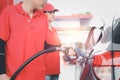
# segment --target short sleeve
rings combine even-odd
[[[0,39],[5,40],[3,41],[7,41],[9,37],[9,25],[10,27],[9,22],[9,15],[7,9],[4,9],[0,15]]]
[[[50,31],[50,29],[49,29],[46,41],[48,44],[55,45],[60,45],[61,44],[60,39],[57,33],[56,28],[55,30],[52,26]]]

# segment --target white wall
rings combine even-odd
[[[57,15],[68,15],[80,13],[91,12],[94,16],[93,20],[94,24],[100,24],[100,21],[98,20],[104,19],[106,23],[106,24],[110,24],[111,22],[111,20],[116,13],[120,11],[120,6],[119,8],[120,0],[48,0],[48,2],[52,3],[54,6],[60,10],[61,11],[56,14]]]

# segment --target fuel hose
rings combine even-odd
[[[16,71],[12,76],[10,80],[15,80],[15,79],[22,69],[28,64],[36,58],[45,53],[47,53],[55,51],[59,51],[64,50],[59,47],[51,47],[51,48],[43,50],[37,53],[25,61]]]

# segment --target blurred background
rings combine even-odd
[[[56,28],[61,41],[63,46],[65,46],[74,47],[74,46],[76,42],[80,42],[83,43],[83,48],[84,50],[84,45],[88,36],[88,34],[90,30],[93,26],[98,28],[104,25],[105,23],[105,29],[110,25],[112,25],[112,20],[114,16],[120,12],[120,8],[119,6],[120,0],[48,0],[48,2],[54,5],[54,7],[58,9],[60,11],[56,13],[55,20],[52,24]],[[64,62],[61,58],[61,69],[60,80],[79,80],[79,76],[80,70],[79,66],[72,64],[67,63],[69,62]],[[1,13],[2,9],[8,5],[12,5],[17,3],[23,0],[0,0],[0,11]],[[110,68],[100,68],[102,69],[98,69],[103,71],[101,75],[101,73],[99,73],[99,76],[103,78],[102,80],[111,80],[111,78],[109,74],[111,74]],[[117,73],[118,76],[120,73]],[[62,54],[59,55],[62,56]],[[118,72],[120,72],[119,70]]]

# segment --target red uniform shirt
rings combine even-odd
[[[59,74],[60,72],[60,62],[59,51],[54,51],[56,52],[53,52],[46,54],[45,60],[46,74],[49,75]],[[53,27],[50,27],[49,31],[48,32],[47,39],[47,43],[53,45],[60,45],[60,40],[56,31]]]
[[[43,50],[44,46],[44,42],[46,37],[46,33],[48,29],[48,25],[47,16],[40,11],[36,10],[33,17],[30,19],[29,15],[23,10],[21,4],[23,3],[20,3],[14,6],[10,6],[4,9],[0,16],[0,39],[2,39],[7,42],[6,43],[5,50],[6,48],[6,62],[7,74],[10,76],[12,76],[15,71],[17,70],[20,65],[24,63],[25,59],[26,60],[33,55],[42,50]],[[16,80],[44,80],[45,78],[43,61],[43,56],[40,56],[34,60],[30,63],[21,71],[19,75],[18,75]]]

